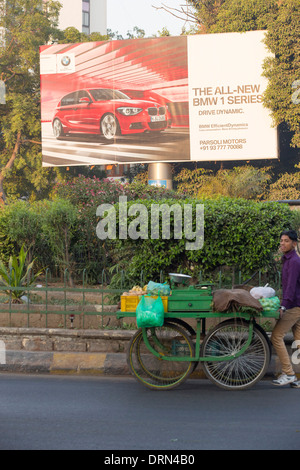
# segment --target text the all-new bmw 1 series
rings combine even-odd
[[[54,136],[59,138],[66,134],[74,133],[87,134],[100,134],[108,141],[113,139],[118,135],[135,134],[137,133],[161,131],[167,128],[171,124],[170,115],[166,105],[151,100],[136,99],[132,99],[121,91],[106,88],[104,89],[89,89],[79,90],[68,94],[63,97],[58,104],[52,123]]]

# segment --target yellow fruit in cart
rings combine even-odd
[[[131,288],[129,292],[139,292],[144,290],[138,285],[134,286],[133,285],[132,290]]]

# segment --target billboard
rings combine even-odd
[[[265,31],[253,31],[245,33],[231,33],[109,41],[72,44],[54,44],[40,47],[42,144],[43,166],[58,166],[133,163],[235,160],[247,160],[277,158],[277,130],[273,128],[269,113],[262,103],[262,96],[268,83],[262,75],[263,62],[268,54],[263,42]]]

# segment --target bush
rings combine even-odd
[[[47,211],[44,213],[42,223],[42,233],[44,238],[48,241],[55,264],[59,266],[62,270],[66,268],[71,269],[71,244],[76,228],[78,221],[78,210],[68,200],[58,199],[55,201],[48,203]]]
[[[69,184],[60,185],[54,201],[43,201],[32,203],[18,202],[0,209],[0,254],[2,261],[8,261],[10,255],[18,253],[22,245],[31,250],[30,258],[37,257],[36,264],[38,269],[47,266],[51,269],[58,264],[61,270],[69,266],[79,275],[86,268],[89,281],[100,282],[103,268],[109,268],[115,282],[121,279],[120,270],[126,270],[126,278],[135,283],[141,283],[141,271],[146,280],[159,280],[160,273],[181,272],[198,277],[200,270],[205,279],[222,266],[236,267],[244,273],[252,274],[255,270],[274,265],[274,255],[277,251],[279,234],[283,229],[290,228],[298,229],[299,221],[287,205],[274,202],[256,202],[243,199],[222,198],[214,199],[185,199],[180,194],[173,198],[176,193],[139,184],[127,185],[82,177]],[[164,239],[162,235],[162,221],[160,221],[160,235],[158,239],[151,239],[150,205],[160,203],[169,206],[177,204],[182,213],[185,203],[191,204],[195,215],[197,204],[204,203],[204,246],[199,250],[186,250],[187,233],[183,233],[182,239],[174,239],[174,215],[170,212],[171,237]],[[96,230],[98,219],[96,212],[98,204],[115,202],[117,235],[119,230],[119,206],[117,202],[120,195],[126,195],[128,200],[128,211],[133,204],[138,203],[145,207],[148,225],[145,238],[113,240],[102,240],[97,237]],[[138,225],[138,216],[127,217],[127,230],[131,223]],[[194,215],[192,230],[196,231],[196,221]],[[58,194],[66,196],[67,200],[58,198]],[[167,194],[169,199],[163,199]]]
[[[81,175],[72,180],[58,183],[54,189],[53,193],[54,197],[67,199],[75,205],[82,207],[86,205],[96,207],[100,204],[107,203],[113,204],[118,202],[119,196],[126,196],[128,200],[145,199],[158,200],[170,198],[175,199],[182,199],[186,197],[184,195],[162,187],[151,186],[140,182],[134,182],[130,184],[126,183],[121,183],[117,181],[112,181],[108,179],[100,179],[95,177],[91,178]]]
[[[180,201],[168,200],[162,201],[170,206],[175,202],[181,206],[182,210],[185,203],[191,204],[195,215],[196,204],[204,203],[204,247],[198,250],[186,250],[186,238],[184,233],[182,239],[174,239],[174,218],[171,214],[171,239],[150,240],[150,228],[148,234],[148,239],[126,240],[116,240],[113,244],[118,257],[115,261],[119,263],[121,267],[125,267],[130,278],[134,281],[139,281],[140,271],[144,272],[145,279],[157,279],[161,271],[165,274],[169,272],[182,272],[197,277],[201,271],[205,276],[222,266],[236,266],[245,273],[249,273],[273,263],[273,256],[278,248],[279,235],[282,230],[293,226],[293,213],[286,204],[256,202],[239,199],[222,198],[211,200],[192,200]],[[150,208],[153,201],[147,201],[139,200],[138,203],[145,205],[148,211],[148,226],[151,227],[150,214]],[[193,220],[193,231],[197,229],[194,215]],[[128,217],[128,227],[134,218]]]
[[[104,204],[117,204],[120,196],[126,196],[128,201],[133,201],[137,199],[150,200],[161,200],[166,197],[171,197],[175,199],[182,199],[184,196],[168,189],[146,185],[139,182],[135,182],[130,184],[123,184],[117,181],[110,181],[109,179],[89,178],[81,175],[71,181],[58,183],[54,192],[54,197],[63,198],[69,200],[72,204],[78,208],[78,219],[77,228],[72,249],[73,257],[76,262],[78,274],[85,268],[89,274],[89,280],[95,282],[100,282],[102,270],[110,267],[118,262],[118,255],[116,260],[114,248],[108,241],[99,240],[96,235],[96,228],[98,220],[96,217],[96,210],[99,205]]]
[[[0,242],[0,256],[3,261],[7,261],[10,256],[18,253],[23,244],[26,250],[28,263],[35,257],[38,268],[49,266],[58,265],[61,269],[70,265],[70,260],[71,242],[78,217],[77,209],[68,201],[58,199],[55,201],[44,201],[36,202],[31,204],[23,201],[18,201],[2,208],[0,212]]]
[[[30,261],[38,250],[38,247],[41,241],[41,235],[42,231],[41,229],[43,210],[38,210],[39,204],[31,204],[25,201],[18,201],[5,207],[5,210],[3,215],[6,220],[6,225],[5,234],[8,240],[14,243],[16,249],[20,249],[23,245],[26,247],[28,260]]]
[[[1,207],[0,214],[0,259],[7,261],[11,255],[16,255],[20,250],[23,245],[26,249],[27,255],[27,261],[30,262],[34,257],[38,257],[37,261],[39,268],[48,263],[50,257],[46,255],[49,251],[49,247],[46,240],[42,235],[42,223],[43,215],[47,209],[47,202],[36,202],[31,204],[25,201],[17,201],[6,206]]]

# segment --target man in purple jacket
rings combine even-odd
[[[280,238],[280,248],[283,253],[282,260],[282,298],[280,310],[280,318],[273,330],[271,340],[282,367],[282,373],[277,379],[273,381],[274,385],[280,386],[290,384],[294,388],[300,388],[300,381],[297,382],[297,378],[294,371],[291,361],[284,342],[284,337],[291,328],[295,339],[300,342],[300,258],[295,249],[297,245],[297,233],[293,230],[286,230],[281,233]]]

